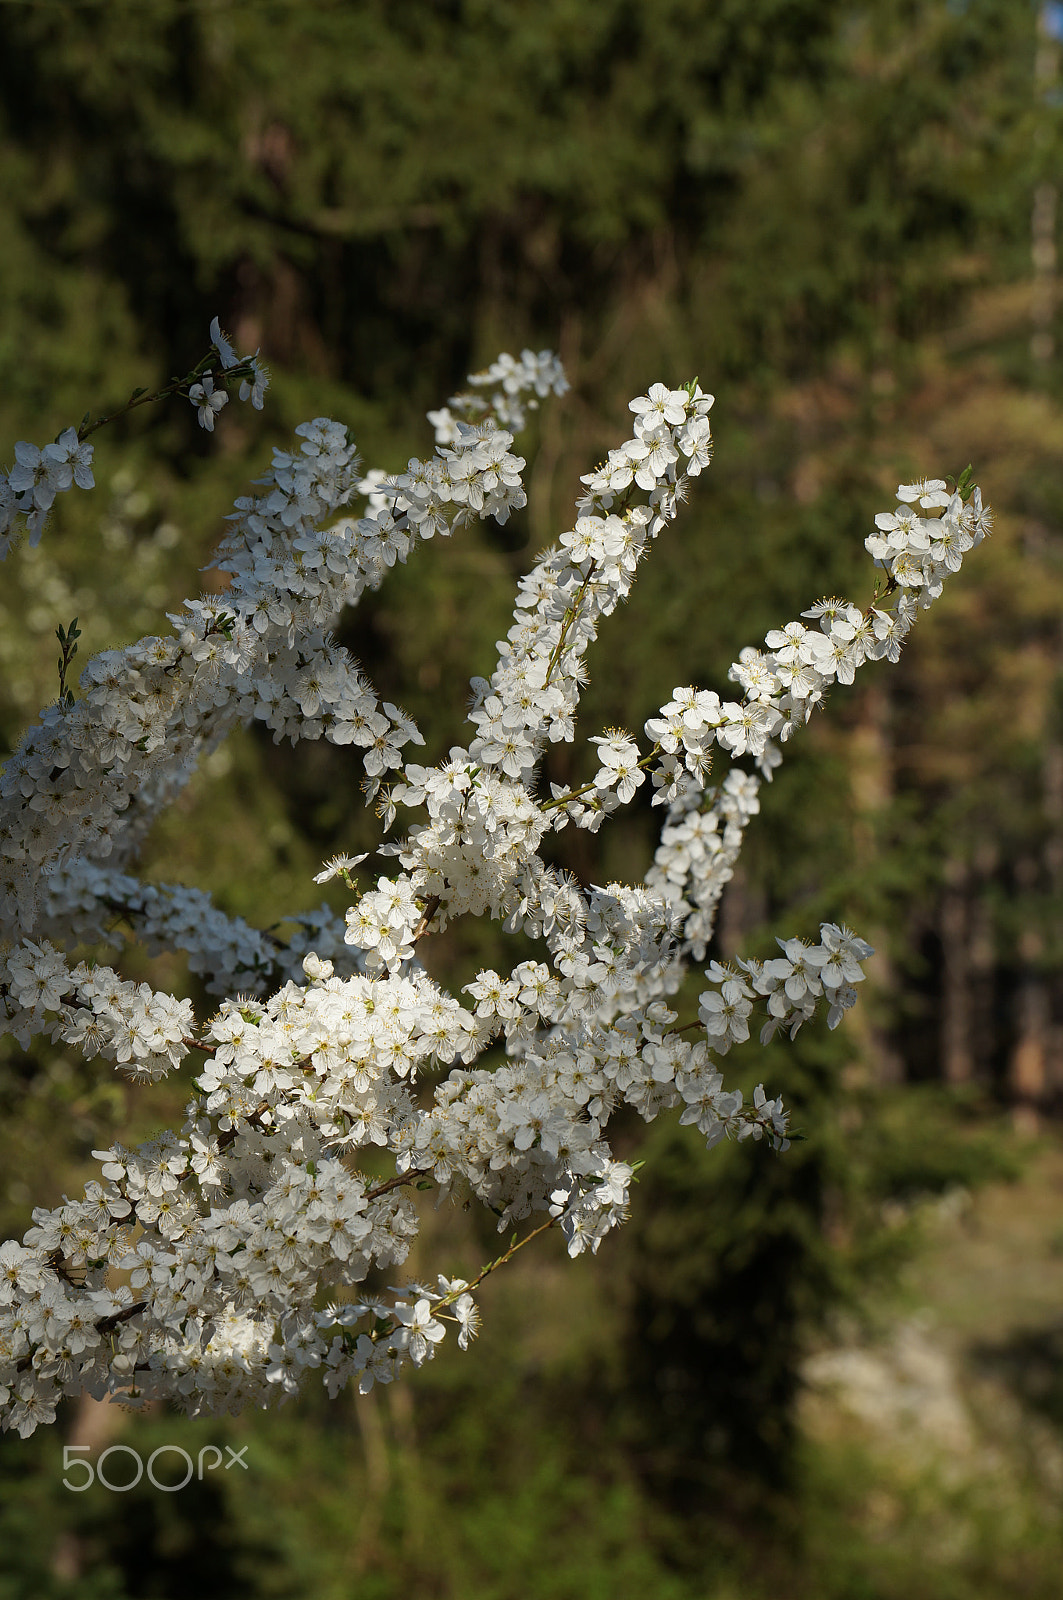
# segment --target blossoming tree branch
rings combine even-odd
[[[906,633],[991,524],[967,472],[951,493],[942,479],[904,485],[865,543],[880,572],[871,605],[824,598],[741,654],[730,670],[731,699],[699,686],[676,687],[638,737],[612,728],[589,740],[583,782],[544,794],[536,776],[547,744],[573,738],[587,650],[711,458],[710,394],[658,384],[632,402],[633,434],[585,477],[574,523],[520,581],[512,624],[490,677],[474,679],[469,741],[428,767],[408,755],[425,741],[410,717],[378,694],[329,630],[424,541],[524,506],[523,461],[511,448],[530,407],[568,387],[554,356],[502,357],[435,413],[436,453],[395,475],[364,473],[344,427],[323,417],[306,424],[231,516],[214,563],[230,576],[226,592],[184,603],[166,632],[96,656],[70,686],[78,628],[60,629],[60,694],[24,737],[0,779],[0,1027],[24,1047],[41,1034],[140,1081],[161,1079],[194,1051],[203,1059],[183,1127],[137,1148],[109,1147],[81,1197],[35,1211],[24,1240],[0,1245],[0,1418],[27,1436],[70,1394],[170,1400],[197,1415],[286,1398],[315,1372],[333,1396],[350,1382],[363,1391],[431,1358],[450,1324],[464,1349],[477,1327],[476,1285],[546,1227],[559,1227],[575,1257],[625,1219],[633,1168],[610,1153],[609,1118],[623,1104],[649,1119],[674,1108],[713,1145],[725,1137],[789,1144],[782,1100],[725,1088],[720,1062],[758,1017],[762,1041],[824,1012],[831,1027],[853,1003],[869,947],[845,927],[823,925],[817,943],[786,937],[775,960],[708,965],[696,1020],[672,1005],[690,966],[705,963],[718,902],[782,748],[838,681],[847,685],[866,661],[897,658]],[[387,832],[393,875],[369,875],[362,858],[335,857],[315,880],[342,879],[352,897],[345,916],[302,914],[288,943],[222,913],[204,890],[142,881],[132,869],[151,822],[233,727],[257,720],[281,738],[349,745]],[[445,1276],[367,1295],[369,1270],[400,1267],[418,1230],[417,1188],[473,1197],[494,1212],[513,1242],[471,1282]],[[590,887],[542,861],[543,839],[566,826],[595,830],[648,783],[662,818],[659,846],[643,884]],[[0,485],[0,546],[41,538],[56,494],[93,488],[91,432],[110,418],[87,419],[42,448],[21,442]],[[488,916],[538,942],[542,958],[479,974],[459,998],[432,980],[418,956],[424,940],[463,915]],[[215,320],[209,355],[154,396],[137,391],[120,410],[183,393],[210,430],[234,390],[261,407],[267,376],[257,358],[239,359]],[[79,953],[128,939],[185,955],[220,1003],[211,1017]],[[371,1178],[359,1156],[386,1151],[392,1174]],[[707,781],[714,752],[727,763],[722,781]]]

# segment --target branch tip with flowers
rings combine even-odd
[[[643,728],[648,748],[621,728],[591,738],[595,775],[539,799],[536,778],[548,744],[573,739],[587,651],[711,459],[710,394],[658,384],[631,403],[634,434],[583,480],[575,523],[520,581],[513,621],[490,677],[474,679],[469,743],[429,766],[409,757],[425,741],[412,719],[378,694],[332,632],[338,617],[427,540],[524,506],[523,459],[511,449],[530,409],[568,386],[555,356],[528,351],[501,357],[431,417],[437,449],[398,473],[364,472],[344,427],[324,417],[305,424],[233,512],[214,564],[230,576],[226,595],[192,599],[170,617],[171,631],[91,659],[75,699],[67,681],[79,633],[60,627],[60,691],[0,773],[0,1028],[24,1048],[39,1034],[150,1083],[198,1050],[204,1058],[183,1126],[134,1149],[111,1145],[83,1196],[37,1211],[23,1239],[0,1245],[0,1419],[25,1436],[52,1419],[61,1396],[84,1392],[135,1406],[166,1397],[198,1416],[286,1398],[309,1379],[366,1390],[430,1359],[452,1321],[463,1349],[478,1329],[475,1289],[531,1241],[556,1226],[571,1256],[594,1250],[626,1214],[635,1167],[612,1156],[607,1128],[623,1104],[649,1119],[673,1109],[712,1146],[724,1138],[764,1140],[784,1152],[792,1136],[781,1099],[726,1089],[718,1064],[760,1016],[762,1041],[824,1013],[832,1028],[854,1002],[870,948],[845,926],[823,923],[817,943],[783,937],[776,959],[708,965],[696,1020],[681,1023],[670,1002],[707,953],[719,900],[783,747],[837,683],[873,659],[896,659],[908,630],[991,524],[968,468],[951,494],[942,479],[902,486],[866,543],[886,582],[867,609],[830,597],[742,653],[729,671],[735,697],[679,686]],[[147,828],[233,727],[255,720],[281,740],[325,738],[358,754],[364,791],[391,833],[401,807],[409,826],[377,851],[396,860],[394,875],[359,880],[365,856],[334,856],[314,880],[343,882],[350,907],[295,913],[288,941],[221,912],[204,890],[141,881],[132,869]],[[232,386],[258,406],[266,381],[257,357],[240,359],[214,319],[209,353],[186,376],[44,446],[16,445],[16,466],[0,479],[2,553],[23,526],[36,541],[57,492],[92,486],[91,432],[132,407],[184,392],[211,431]],[[443,1276],[359,1300],[368,1273],[403,1263],[420,1225],[414,1196],[422,1186],[483,1203],[504,1230],[533,1223],[471,1281]],[[545,837],[569,825],[595,831],[649,780],[663,822],[654,860],[642,884],[586,887],[542,859]],[[417,956],[422,939],[471,914],[536,940],[543,957],[479,975],[456,997],[432,979]],[[67,952],[135,939],[152,952],[182,950],[219,1005],[199,1023],[190,1003]],[[730,764],[720,782],[707,782],[714,754]]]

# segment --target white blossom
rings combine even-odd
[[[726,1137],[789,1145],[782,1100],[726,1089],[718,1064],[736,1042],[796,1030],[822,1011],[833,1028],[854,1002],[870,947],[842,924],[823,923],[818,942],[781,938],[776,958],[709,964],[695,1019],[681,1020],[676,999],[691,962],[705,961],[719,901],[785,741],[868,660],[895,657],[915,619],[992,524],[976,489],[964,501],[936,479],[902,487],[866,542],[889,591],[868,609],[831,597],[742,651],[729,673],[733,700],[692,684],[675,688],[637,738],[614,728],[590,738],[583,781],[540,795],[536,771],[549,743],[574,740],[587,651],[711,457],[710,394],[658,383],[631,404],[634,434],[585,477],[573,525],[520,582],[513,621],[489,678],[474,680],[470,740],[428,766],[408,756],[424,740],[410,717],[377,693],[331,631],[343,612],[430,538],[450,536],[474,516],[504,521],[524,503],[523,459],[510,450],[530,408],[568,386],[554,355],[503,355],[431,417],[438,449],[398,473],[364,472],[344,427],[324,417],[306,423],[234,510],[215,562],[230,578],[226,592],[189,601],[169,618],[172,631],[93,658],[82,673],[79,697],[47,707],[0,773],[0,1025],[23,1045],[43,1033],[138,1080],[158,1079],[198,1048],[204,1059],[182,1126],[134,1149],[111,1145],[82,1195],[36,1211],[22,1241],[0,1245],[0,1421],[24,1435],[52,1419],[64,1393],[113,1394],[132,1406],[169,1399],[196,1416],[279,1402],[311,1380],[365,1392],[432,1358],[451,1324],[464,1350],[479,1327],[474,1283],[441,1275],[364,1298],[367,1277],[402,1265],[419,1228],[415,1184],[452,1188],[490,1208],[506,1231],[531,1218],[559,1227],[570,1255],[595,1250],[627,1214],[635,1170],[611,1154],[608,1123],[622,1105],[648,1121],[672,1111],[713,1145]],[[324,738],[358,753],[367,794],[404,833],[379,847],[397,870],[354,883],[366,855],[335,855],[314,878],[351,889],[347,911],[299,911],[287,940],[222,913],[204,890],[143,882],[130,869],[151,822],[230,729],[256,720],[280,739]],[[545,836],[570,824],[595,831],[648,780],[663,824],[644,883],[583,886],[542,859]],[[92,486],[91,449],[71,428],[45,449],[20,443],[0,490],[4,550],[18,518],[35,537],[57,492]],[[505,974],[482,969],[459,998],[445,991],[420,964],[419,943],[463,916],[488,916],[539,946]],[[189,1003],[67,953],[137,937],[150,952],[182,950],[218,1006],[198,1023]],[[261,404],[265,368],[238,356],[214,319],[214,374],[247,370],[240,397]],[[207,428],[227,398],[206,364],[187,392]],[[476,1065],[496,1040],[506,1051],[496,1066]],[[709,787],[710,765],[722,752],[727,770]]]

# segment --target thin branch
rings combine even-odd
[[[538,1236],[556,1225],[557,1219],[552,1217],[534,1229],[522,1239],[514,1241],[504,1253],[484,1267],[475,1279],[463,1286],[460,1290],[456,1289],[439,1301],[436,1308],[453,1303],[461,1294],[470,1292],[476,1288],[492,1273],[511,1259],[520,1250]]]
[[[404,1173],[396,1175],[370,1190],[363,1196],[367,1200],[373,1200],[395,1189],[405,1185],[429,1174],[432,1169],[422,1169],[414,1168]]]
[[[429,926],[440,905],[440,895],[431,895],[426,902],[422,916],[413,935],[413,941],[417,942],[427,933]]]
[[[217,354],[212,350],[184,378],[172,378],[168,384],[153,393],[135,389],[129,399],[113,411],[90,421],[87,414],[77,431],[78,442],[82,442],[94,432],[134,409],[168,398],[187,389],[208,373],[226,383],[232,378],[255,378],[253,361],[246,360],[227,369],[221,369]]]

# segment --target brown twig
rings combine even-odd
[[[365,1193],[365,1200],[372,1200],[428,1174],[431,1169],[410,1169],[409,1171],[396,1175]]]
[[[261,1130],[261,1119],[271,1108],[268,1101],[262,1100],[256,1108],[244,1119],[254,1128]],[[239,1128],[235,1126],[219,1135],[218,1140],[218,1149],[219,1153],[228,1148],[234,1143],[238,1136]]]
[[[413,936],[414,943],[427,934],[428,928],[440,905],[440,895],[431,895],[426,902],[422,916]]]
[[[245,379],[254,377],[254,363],[249,359],[227,369],[222,369],[217,355],[212,349],[186,377],[171,379],[169,383],[153,393],[143,390],[134,390],[128,401],[111,412],[90,421],[87,415],[77,431],[78,442],[82,442],[94,432],[132,410],[182,392],[208,374],[221,379],[224,384],[235,378]]]
[[[476,1288],[492,1273],[507,1262],[520,1250],[534,1239],[554,1226],[558,1219],[551,1217],[522,1238],[516,1241],[500,1256],[486,1265],[474,1279],[438,1302],[438,1307],[452,1303],[462,1294],[470,1292]]]
[[[112,1333],[120,1325],[146,1309],[148,1305],[148,1301],[140,1301],[125,1307],[109,1316],[99,1319],[93,1326],[102,1334]]]

